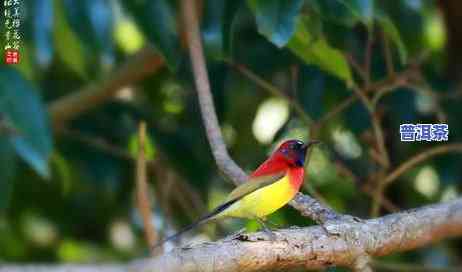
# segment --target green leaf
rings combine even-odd
[[[311,7],[325,20],[333,22],[337,24],[352,27],[358,22],[357,16],[354,16],[352,10],[342,2],[338,0],[315,0],[311,3]]]
[[[22,46],[20,63],[15,67],[27,80],[31,80],[34,79],[38,70],[35,65],[34,66],[32,55],[31,57],[31,53],[34,50],[30,50],[30,44],[26,43],[25,42]]]
[[[315,120],[319,120],[324,112],[324,98],[326,95],[326,74],[317,67],[313,66],[302,66],[300,68],[297,87],[299,91],[297,93],[297,99],[301,104],[306,112]]]
[[[87,78],[86,65],[83,47],[76,35],[72,30],[69,25],[66,19],[65,14],[64,8],[62,0],[54,0],[54,42],[57,54],[61,58],[63,62],[67,65],[76,73],[83,78]]]
[[[324,18],[350,27],[354,26],[357,22],[362,22],[370,27],[372,24],[375,14],[375,0],[317,0],[313,2],[315,8],[320,14]]]
[[[390,18],[384,15],[378,17],[378,21],[384,33],[391,41],[397,47],[400,60],[402,64],[405,64],[407,60],[407,55],[408,55],[406,47],[403,41],[402,41],[400,33],[398,29]]]
[[[0,134],[0,216],[4,210],[8,208],[9,201],[11,193],[13,187],[12,184],[13,180],[12,179],[15,169],[16,164],[16,160],[13,148],[6,138]]]
[[[307,17],[303,16],[298,19],[296,34],[294,35],[287,45],[290,50],[307,64],[317,65],[321,69],[345,81],[349,85],[353,84],[351,71],[347,61],[340,50],[331,47],[323,37],[315,38],[308,27],[312,23]]]
[[[112,50],[113,35],[113,16],[110,2],[107,0],[81,0],[77,1],[71,0],[64,0],[65,13],[70,26],[79,37],[81,40],[86,41],[84,45],[85,47],[93,52],[101,52],[110,55]]]
[[[303,5],[304,1],[302,0],[294,0],[290,1],[282,0],[247,0],[248,4],[255,13],[258,30],[258,32],[264,36],[274,44],[279,47],[285,46],[293,35],[295,31],[296,24],[296,20]]]
[[[351,4],[350,8],[353,12],[362,22],[368,26],[371,26],[375,15],[375,0],[358,0],[350,1],[342,0],[340,1],[345,2],[345,5]]]
[[[31,20],[28,20],[27,24],[30,24],[31,30],[33,33],[33,41],[32,45],[35,50],[31,52],[35,52],[35,59],[37,63],[40,67],[47,67],[50,63],[52,61],[54,48],[53,43],[53,2],[49,0],[38,0],[34,1],[30,1],[30,6]]]
[[[18,154],[35,169],[35,171],[43,177],[49,177],[48,159],[52,150],[52,138],[45,106],[38,95],[38,93],[16,70],[7,68],[0,69],[0,112],[8,123],[12,125],[16,132],[9,135],[9,139]]]
[[[204,13],[202,23],[202,34],[204,46],[204,51],[208,58],[221,59],[226,57],[229,52],[230,45],[229,42],[231,39],[231,26],[236,13],[241,4],[241,0],[233,1],[216,0],[218,1],[204,1]]]
[[[156,150],[154,145],[149,135],[146,135],[145,150],[145,157],[147,161],[151,161],[154,160]],[[130,154],[135,158],[137,158],[139,151],[139,143],[138,134],[136,133],[130,137],[128,147]]]
[[[177,31],[176,15],[172,2],[167,0],[143,1],[124,0],[122,3],[131,14],[134,20],[147,37],[165,58],[170,69],[176,70],[179,62],[180,50],[180,46]]]
[[[56,152],[54,152],[51,156],[50,160],[50,164],[53,166],[53,177],[55,177],[62,182],[62,191],[63,195],[64,195],[68,194],[71,190],[73,182],[73,175],[72,177],[73,170],[72,166],[66,158],[65,158],[60,154]]]
[[[224,42],[223,23],[225,8],[225,1],[219,0],[217,1],[207,1],[204,3],[205,7],[205,11],[203,20],[202,25],[202,34],[204,46],[204,51],[208,57],[220,59],[224,58]]]

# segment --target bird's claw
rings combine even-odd
[[[226,239],[223,240],[235,240],[241,238],[242,236],[246,231],[246,230],[247,229],[243,228],[239,230],[238,231],[231,234],[224,238]]]

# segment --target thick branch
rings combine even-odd
[[[298,268],[313,269],[319,269],[334,265],[351,267],[365,253],[375,256],[381,256],[396,252],[414,249],[442,239],[462,234],[462,198],[451,202],[428,206],[361,222],[351,221],[337,221],[327,226],[330,235],[321,227],[296,228],[277,231],[277,241],[268,241],[264,233],[249,234],[212,243],[207,243],[185,248],[176,249],[159,257],[138,262],[134,271],[176,271],[180,272],[205,271],[266,271],[268,268],[290,270]]]
[[[330,235],[321,227],[294,228],[277,231],[277,240],[269,241],[264,233],[243,234],[211,243],[205,243],[189,247],[179,248],[158,257],[136,261],[127,265],[32,265],[26,266],[6,265],[0,266],[0,272],[24,272],[35,271],[59,272],[63,271],[72,272],[116,272],[123,271],[142,272],[173,271],[177,272],[212,271],[226,272],[237,271],[245,272],[254,271],[281,270],[288,271],[301,268],[308,269],[319,269],[334,265],[351,267],[365,252],[373,256],[382,256],[397,252],[418,248],[445,238],[462,235],[462,198],[450,202],[437,204],[360,222],[354,221],[336,221],[327,226]]]
[[[345,216],[343,216],[338,214],[333,210],[330,207],[322,205],[320,202],[315,199],[301,193],[297,193],[297,194],[294,198],[289,204],[303,215],[312,219],[318,223],[322,224],[326,222],[335,220],[339,220]]]

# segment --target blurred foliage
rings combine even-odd
[[[146,254],[140,217],[134,204],[134,158],[137,148],[136,131],[139,120],[146,120],[149,129],[148,156],[155,166],[149,174],[154,204],[154,224],[161,233],[169,233],[190,222],[221,201],[233,187],[217,171],[205,135],[195,93],[177,1],[84,0],[38,0],[21,2],[21,64],[0,67],[0,249],[0,261],[22,261],[81,262],[123,260]],[[245,1],[203,0],[200,7],[202,35],[218,117],[233,158],[247,171],[254,169],[283,138],[294,137],[307,140],[313,132],[292,106],[295,100],[310,119],[319,120],[352,94],[351,87],[363,84],[349,58],[362,65],[367,51],[368,37],[372,37],[370,71],[372,83],[388,78],[387,57],[397,75],[406,69],[408,63],[425,56],[420,68],[429,87],[440,95],[456,92],[457,82],[449,82],[446,76],[446,29],[435,1],[317,0],[249,0]],[[331,205],[341,212],[368,218],[372,200],[362,189],[378,166],[370,156],[372,128],[366,108],[360,102],[356,102],[324,124],[318,136],[325,144],[313,152],[304,191],[316,191]],[[400,143],[399,125],[403,123],[438,123],[438,109],[446,115],[450,131],[450,142],[461,142],[462,136],[460,97],[436,101],[415,87],[407,86],[387,94],[377,105],[386,138],[386,146],[390,155],[392,169],[412,156],[440,143]],[[167,65],[141,81],[120,90],[115,99],[68,122],[60,129],[52,127],[46,105],[104,78],[148,43],[165,58]],[[460,196],[462,173],[460,155],[448,154],[427,161],[402,175],[387,191],[386,197],[401,210]],[[437,246],[389,256],[386,260],[423,263],[442,266],[461,263],[462,248],[460,242],[444,242]],[[313,224],[288,206],[268,219],[280,227]],[[266,90],[239,72],[230,63],[241,64],[282,91],[282,98]],[[220,236],[247,224],[249,230],[256,229],[255,222],[228,221],[212,232]],[[341,161],[359,180],[341,172],[336,166]]]

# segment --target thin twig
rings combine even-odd
[[[371,215],[375,217],[378,215],[379,209],[383,198],[383,179],[390,164],[390,158],[385,145],[385,139],[383,130],[376,112],[376,101],[369,99],[366,95],[367,91],[371,89],[371,65],[373,45],[374,40],[373,31],[372,26],[368,31],[365,56],[364,57],[364,67],[366,78],[363,89],[353,85],[353,90],[362,102],[368,111],[370,116],[373,130],[375,136],[378,149],[378,161],[382,167],[377,174],[377,181],[378,185],[377,188],[373,194],[373,199],[371,211]],[[386,87],[378,90],[386,89],[390,87],[393,88],[396,83],[401,81],[395,79],[394,73],[391,73],[387,80],[391,80],[392,84],[384,86]],[[373,149],[369,154],[375,154]]]
[[[394,65],[392,52],[391,51],[390,43],[388,37],[386,36],[384,32],[381,33],[381,34],[383,42],[383,49],[385,62],[387,70],[387,73],[388,77],[394,77],[395,75]]]
[[[371,217],[375,217],[379,216],[381,205],[385,197],[384,194],[385,191],[383,183],[384,178],[386,173],[383,167],[382,169],[377,172],[377,184],[374,185],[376,189],[371,193],[373,194],[372,203],[371,207],[370,212]]]
[[[305,124],[309,125],[313,123],[313,119],[307,114],[303,108],[294,98],[289,96],[284,92],[273,85],[259,76],[243,65],[234,63],[230,61],[227,61],[228,64],[250,80],[258,86],[263,89],[267,91],[271,94],[275,96],[280,97],[284,99],[289,102],[289,103],[295,111]]]
[[[368,86],[365,86],[364,91],[367,93],[372,92],[379,91],[383,89],[388,89],[392,86],[398,86],[402,85],[406,83],[415,76],[416,70],[414,66],[410,65],[409,66],[406,70],[405,70],[397,74],[393,77],[387,77],[384,79],[373,82]]]
[[[345,56],[350,65],[354,68],[356,72],[359,76],[363,82],[366,82],[368,77],[365,70],[363,68],[356,60],[353,56],[352,54],[345,54]]]
[[[404,84],[401,84],[401,82],[395,82],[395,83],[377,90],[374,95],[371,102],[374,107],[376,107],[380,99],[384,97],[386,95],[398,90],[398,88],[405,86]]]
[[[76,130],[72,130],[64,127],[60,127],[57,132],[60,136],[64,136],[72,140],[77,141],[91,147],[117,158],[133,162],[137,161],[135,157],[124,149],[114,145],[101,138],[97,137],[92,137],[81,132]]]
[[[357,95],[352,95],[347,98],[338,104],[328,112],[324,115],[317,121],[318,127],[319,130],[323,125],[327,123],[327,121],[331,119],[342,112],[355,103],[358,99]]]
[[[373,92],[380,92],[385,89],[392,89],[397,88],[402,85],[406,82],[410,74],[410,70],[405,70],[394,78],[390,78],[372,83],[366,88],[362,91],[366,94]],[[358,99],[358,95],[356,94],[350,96],[338,104],[328,112],[316,122],[315,126],[319,129],[329,120],[342,112],[355,103]]]
[[[300,69],[299,65],[292,65],[290,68],[290,89],[292,93],[292,97],[296,98],[298,93],[298,84],[300,73]]]
[[[361,185],[360,182],[359,177],[357,176],[348,168],[340,161],[336,161],[335,166],[338,172],[342,175],[349,178],[352,182],[366,194],[372,197],[374,197],[374,193],[371,187],[367,184]],[[387,211],[392,212],[397,212],[400,210],[392,201],[385,197],[383,197],[380,203]]]
[[[371,29],[368,29],[367,41],[366,45],[366,49],[364,57],[364,68],[366,77],[365,86],[369,85],[371,81],[371,67],[372,55],[374,38],[373,35],[373,30],[371,26]]]
[[[412,168],[418,164],[434,156],[449,153],[462,153],[462,143],[453,143],[439,146],[426,150],[419,154],[409,159],[404,162],[386,177],[383,182],[384,186],[388,186],[394,181],[398,178],[404,173]]]
[[[380,122],[375,112],[375,108],[371,101],[367,97],[362,90],[354,86],[353,90],[362,102],[368,111],[370,116],[373,129],[375,135],[378,148],[381,156],[386,168],[388,168],[390,163],[388,154],[387,150],[385,146],[385,140],[383,131],[380,125]]]
[[[152,220],[151,207],[148,194],[147,173],[145,150],[146,136],[146,124],[142,121],[139,126],[138,139],[138,153],[136,167],[136,184],[137,206],[143,221],[143,225],[146,239],[148,245],[151,250],[151,255],[154,256],[155,254],[154,246],[157,240],[157,236],[154,225],[152,224]]]

